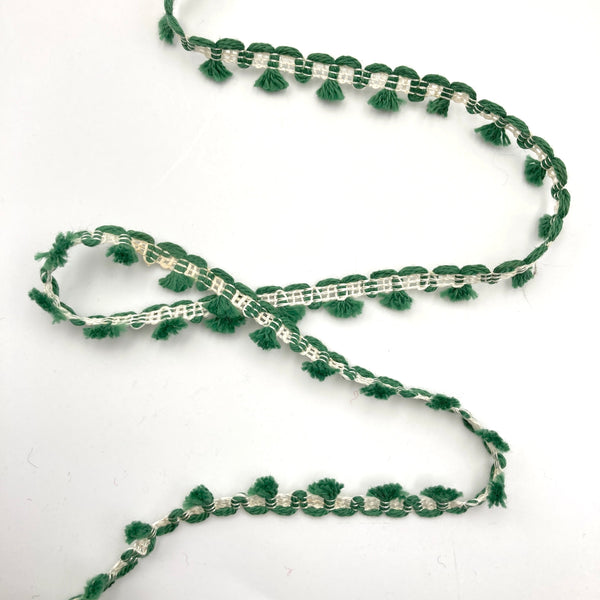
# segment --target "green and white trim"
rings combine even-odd
[[[331,478],[320,479],[301,490],[281,492],[273,476],[260,477],[249,489],[232,496],[216,497],[204,484],[193,489],[180,506],[152,524],[135,521],[124,528],[128,548],[112,568],[89,580],[83,592],[71,600],[94,600],[154,550],[157,538],[175,530],[181,522],[197,523],[209,518],[233,515],[240,509],[254,516],[271,512],[284,516],[302,512],[314,517],[363,515],[399,518],[412,513],[422,517],[436,517],[446,513],[460,514],[478,505],[505,506],[504,474],[508,444],[494,431],[483,427],[456,398],[404,385],[391,377],[377,375],[327,348],[320,339],[301,333],[298,324],[308,310],[323,308],[337,318],[352,318],[362,313],[365,299],[376,299],[391,310],[410,310],[414,295],[439,291],[441,296],[455,302],[476,299],[475,287],[510,280],[513,287],[520,287],[534,277],[536,264],[559,235],[570,207],[566,166],[544,139],[531,134],[526,124],[489,100],[478,100],[474,88],[438,75],[419,76],[414,69],[404,66],[393,69],[379,62],[365,67],[354,57],[342,56],[336,59],[324,53],[303,55],[295,48],[259,43],[247,45],[227,37],[216,42],[196,36],[187,36],[173,13],[173,0],[165,0],[165,14],[159,22],[160,38],[170,43],[177,39],[185,50],[201,53],[206,59],[199,68],[209,78],[222,83],[233,75],[228,66],[257,69],[260,73],[255,85],[271,93],[288,88],[287,76],[304,83],[315,77],[323,82],[316,95],[324,101],[344,100],[343,86],[372,91],[368,104],[379,110],[397,111],[406,101],[416,103],[428,100],[427,112],[444,117],[452,105],[461,106],[479,122],[475,131],[493,145],[504,146],[514,142],[526,152],[524,176],[534,186],[548,178],[555,211],[540,218],[537,230],[542,241],[524,257],[509,259],[490,267],[480,264],[463,265],[409,266],[291,285],[250,288],[220,268],[209,266],[205,259],[169,242],[157,242],[148,234],[111,225],[88,231],[60,233],[49,251],[35,257],[44,261],[41,271],[42,289],[31,289],[30,297],[53,316],[54,322],[67,321],[82,329],[86,339],[116,338],[127,330],[151,326],[155,340],[164,340],[198,324],[220,333],[232,334],[251,320],[257,325],[249,337],[264,351],[287,346],[300,357],[301,368],[318,381],[334,375],[359,385],[361,394],[378,399],[405,398],[423,402],[429,409],[451,413],[481,441],[490,458],[490,473],[483,479],[481,491],[466,500],[459,491],[436,482],[418,493],[405,491],[399,483],[384,483],[357,495],[342,495],[343,484]],[[166,272],[158,284],[176,293],[199,291],[201,297],[107,315],[82,316],[61,300],[55,272],[67,264],[68,252],[76,246],[93,247],[104,245],[114,262],[128,266],[138,262],[161,267]]]

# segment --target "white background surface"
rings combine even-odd
[[[1,303],[0,597],[62,599],[82,591],[86,578],[109,569],[125,548],[122,529],[131,520],[153,521],[178,506],[190,489],[203,482],[217,495],[230,495],[250,487],[255,477],[272,473],[287,492],[329,475],[343,481],[350,496],[387,481],[398,481],[413,492],[440,482],[472,495],[487,481],[488,460],[480,445],[456,422],[406,399],[381,403],[358,395],[356,386],[333,379],[319,385],[300,370],[298,357],[287,350],[264,354],[247,338],[251,325],[229,338],[192,326],[168,343],[153,342],[147,329],[95,344],[69,324],[56,325],[25,296],[40,281],[33,253],[49,249],[57,232],[117,223],[184,246],[253,288],[417,265],[496,263],[526,255],[536,244],[536,219],[550,208],[548,183],[541,191],[523,183],[521,150],[488,147],[471,130],[481,122],[454,107],[447,121],[425,113],[425,104],[408,104],[396,115],[378,114],[365,103],[371,92],[347,90],[344,103],[326,106],[313,95],[318,83],[292,83],[285,93],[271,96],[253,87],[257,71],[239,71],[224,86],[211,83],[195,70],[202,57],[158,42],[155,23],[162,13],[159,0],[43,3],[27,0],[0,4],[1,129],[0,166],[4,285]],[[324,519],[238,516],[181,528],[159,541],[156,551],[105,595],[106,599],[182,597],[272,599],[327,598],[596,598],[600,587],[597,458],[597,244],[596,118],[599,9],[595,1],[481,3],[301,2],[185,1],[176,11],[187,33],[296,46],[304,53],[352,54],[364,63],[403,64],[465,82],[528,123],[533,133],[547,139],[569,168],[573,206],[560,238],[540,262],[537,277],[520,291],[505,285],[479,288],[479,300],[455,306],[432,294],[416,294],[411,312],[395,314],[368,300],[362,317],[342,323],[319,311],[309,313],[300,326],[355,363],[415,386],[456,396],[488,427],[499,431],[511,445],[507,475],[508,507],[434,519]],[[99,249],[76,248],[59,280],[63,300],[84,314],[121,312],[174,298],[155,284],[160,274],[139,264],[129,269],[112,264]]]

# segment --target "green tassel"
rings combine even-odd
[[[380,303],[384,306],[391,309],[401,311],[410,309],[413,299],[403,290],[392,292],[381,296]]]
[[[37,303],[39,307],[53,316],[53,323],[57,323],[66,319],[65,315],[63,314],[53,302],[50,297],[34,288],[30,291],[28,295],[30,299]]]
[[[341,87],[338,81],[330,79],[326,79],[316,93],[319,98],[326,101],[340,101],[344,100],[344,95]]]
[[[527,155],[526,159],[524,172],[526,180],[531,184],[537,186],[541,186],[546,175],[546,171],[542,166],[541,162]]]
[[[333,501],[337,498],[344,486],[344,485],[331,478],[325,478],[308,485],[308,491],[312,494],[317,495],[322,497],[326,500]]]
[[[107,588],[110,583],[110,577],[106,574],[100,574],[89,580],[86,584],[83,595],[79,600],[97,600]]]
[[[519,273],[512,277],[512,288],[518,288],[522,287],[535,276],[532,269],[529,269],[524,272]]]
[[[125,527],[125,535],[126,543],[130,544],[136,540],[144,539],[149,537],[152,533],[152,525],[138,521],[134,521]]]
[[[462,495],[462,493],[452,488],[447,488],[439,485],[437,486],[430,487],[421,491],[421,495],[428,497],[434,500],[439,503],[448,503],[456,499]]]
[[[451,287],[441,292],[440,296],[448,299],[453,302],[470,300],[475,299],[479,296],[478,295],[470,284],[466,284],[459,288]]]
[[[250,339],[256,343],[262,350],[279,349],[281,346],[277,339],[276,332],[272,328],[268,327],[263,327],[253,332],[249,335]]]
[[[385,88],[383,88],[374,95],[368,100],[368,104],[377,109],[383,111],[397,112],[404,101],[400,99],[395,91]]]
[[[510,450],[509,446],[496,431],[485,429],[480,429],[475,431],[476,435],[482,438],[482,440],[494,446],[501,452],[506,452]]]
[[[373,397],[377,399],[386,400],[390,397],[396,394],[396,391],[392,388],[377,381],[360,389],[360,393],[366,396]]]
[[[425,404],[434,410],[443,410],[447,411],[453,408],[460,408],[460,402],[456,398],[450,397],[440,394],[436,394]]]
[[[268,499],[275,498],[278,492],[278,484],[272,476],[266,476],[257,479],[253,485],[248,491],[248,495],[257,495],[263,498]]]
[[[401,500],[409,495],[408,494],[399,483],[390,483],[370,488],[367,493],[367,496],[378,498],[381,502],[389,502],[395,499]]]
[[[254,86],[269,92],[275,92],[283,90],[287,88],[289,84],[278,70],[273,68],[267,68],[255,82]]]
[[[552,223],[552,215],[546,214],[540,218],[538,225],[538,233],[539,237],[544,239],[548,237],[549,235]]]
[[[302,305],[296,305],[292,306],[283,306],[276,308],[276,313],[279,318],[286,322],[290,322],[296,324],[305,316],[306,312],[306,307]]]
[[[165,15],[159,20],[158,25],[159,39],[169,44],[173,44],[174,37],[174,33],[172,29],[169,24],[168,17],[169,16]]]
[[[214,496],[204,485],[200,485],[192,490],[183,502],[182,507],[185,511],[198,506],[210,506],[214,501]]]
[[[489,507],[496,506],[500,506],[506,508],[506,503],[505,482],[503,474],[499,474],[492,482],[490,486],[487,499]]]
[[[180,331],[188,326],[187,322],[183,318],[179,317],[178,318],[170,319],[163,321],[156,327],[151,337],[158,340],[167,340],[170,336],[177,335]]]
[[[206,326],[214,332],[226,334],[233,334],[237,327],[241,326],[245,323],[245,319],[241,314],[236,316],[215,316],[205,321]]]
[[[97,339],[114,338],[119,337],[122,332],[126,329],[126,325],[120,324],[118,325],[109,323],[100,325],[85,327],[83,330],[84,336],[88,339]]]
[[[324,303],[324,308],[332,315],[339,318],[350,318],[355,317],[361,314],[363,306],[363,302],[350,297],[348,297],[343,300],[338,301],[336,300]]]
[[[441,115],[439,116],[447,117],[450,104],[450,100],[441,97],[436,99],[429,102],[426,109],[427,113],[432,114]]]
[[[180,293],[185,291],[192,287],[194,282],[190,277],[173,271],[172,270],[169,274],[159,280],[158,282],[161,287],[171,290],[177,293]]]
[[[497,146],[506,146],[510,145],[510,140],[503,127],[499,127],[493,122],[475,129],[475,132],[479,133],[484,140]]]
[[[115,263],[121,264],[128,266],[138,262],[138,257],[133,247],[128,244],[120,244],[114,245],[107,249],[106,255],[108,258],[112,256]]]
[[[328,377],[338,372],[334,368],[329,366],[325,361],[321,360],[317,360],[313,362],[307,361],[302,364],[302,370],[307,372],[311,377],[316,379],[320,381],[324,381]]]
[[[209,59],[200,65],[199,70],[207,77],[217,82],[222,82],[230,78],[233,74],[222,62],[213,59]]]
[[[237,317],[241,314],[226,297],[222,295],[214,295],[206,302],[205,307],[212,314],[219,317]]]
[[[35,256],[35,260],[40,260],[45,259],[44,270],[53,270],[59,267],[63,267],[66,265],[68,257],[67,252],[74,244],[77,236],[72,231],[65,234],[62,233],[58,234],[52,247],[48,252],[37,253]]]

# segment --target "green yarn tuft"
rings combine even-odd
[[[540,161],[539,161],[529,156],[526,157],[525,165],[524,174],[527,181],[531,184],[537,186],[541,186],[546,175],[546,171],[543,167]]]
[[[313,362],[307,361],[302,364],[302,370],[307,372],[311,377],[320,381],[324,381],[328,377],[336,373],[336,369],[328,365],[325,361],[321,360],[317,360]]]
[[[320,496],[326,500],[334,501],[340,493],[344,486],[344,485],[331,478],[325,478],[313,483],[308,486],[308,491],[312,494]]]
[[[122,243],[111,246],[106,253],[107,258],[112,256],[114,262],[120,264],[127,266],[129,266],[138,262],[138,257],[133,247],[128,244]]]
[[[30,299],[37,303],[39,307],[53,316],[53,323],[57,323],[66,319],[66,317],[53,302],[51,298],[44,293],[35,288],[33,288],[28,295]]]
[[[413,301],[412,297],[403,290],[401,290],[382,295],[380,301],[382,305],[393,310],[402,311],[410,309]]]
[[[234,333],[237,327],[241,326],[245,323],[245,319],[241,314],[236,316],[216,316],[204,321],[207,327],[213,331],[218,333],[229,334]]]
[[[441,115],[439,116],[447,117],[450,104],[450,100],[441,97],[436,99],[429,102],[426,109],[427,113],[432,114]]]
[[[319,98],[326,101],[342,101],[345,97],[341,87],[337,80],[326,79],[322,85],[318,89],[316,93]]]
[[[306,312],[306,307],[302,305],[297,305],[293,306],[284,306],[276,308],[276,314],[284,321],[290,322],[295,324],[299,321],[305,316]]]
[[[440,394],[436,394],[425,404],[434,410],[443,410],[447,411],[453,408],[460,408],[460,402],[456,398],[450,397]]]
[[[440,293],[440,296],[448,299],[453,302],[464,301],[475,299],[479,296],[478,295],[470,284],[466,284],[459,288],[450,287]]]
[[[535,276],[532,269],[529,269],[521,273],[519,273],[512,277],[512,288],[518,288],[522,287]]]
[[[155,329],[151,337],[157,340],[166,340],[170,337],[177,334],[189,325],[183,318],[179,317],[160,322]]]
[[[167,15],[165,15],[159,20],[158,25],[159,39],[169,44],[173,44],[174,37],[174,33],[172,29],[169,24],[169,20]]]
[[[475,132],[479,133],[484,140],[496,146],[506,146],[510,145],[510,140],[504,128],[505,127],[499,127],[493,122],[475,129]]]
[[[494,446],[501,452],[506,452],[510,450],[509,446],[501,437],[496,431],[485,429],[480,429],[474,432],[483,439],[482,440]]]
[[[538,225],[538,234],[540,238],[544,239],[549,236],[550,230],[552,223],[552,216],[548,214],[541,216]]]
[[[350,318],[355,317],[361,314],[363,306],[363,302],[350,297],[348,297],[343,300],[328,301],[322,306],[332,315],[339,318]]]
[[[487,498],[489,507],[497,506],[501,506],[506,508],[506,501],[505,484],[504,475],[501,473],[492,481],[489,487],[488,498]]]
[[[268,92],[274,92],[281,91],[287,88],[289,84],[278,70],[273,68],[267,68],[255,82],[254,86],[262,89]]]
[[[366,396],[373,397],[377,399],[386,400],[390,397],[396,394],[396,391],[392,388],[377,381],[360,389],[360,393]]]
[[[281,346],[277,339],[276,333],[271,327],[263,327],[249,334],[250,339],[258,345],[262,350],[279,349]]]
[[[200,65],[199,70],[207,77],[217,82],[222,82],[230,78],[233,74],[222,62],[213,59],[209,59]]]
[[[421,495],[431,498],[437,502],[442,503],[447,503],[455,500],[462,495],[462,493],[452,488],[447,488],[439,485],[437,486],[429,487],[421,491]]]
[[[197,506],[208,506],[212,504],[214,500],[214,496],[204,485],[200,485],[192,490],[185,499],[182,505],[184,510],[188,510]]]
[[[80,598],[80,600],[97,600],[110,584],[110,577],[106,574],[101,574],[94,577],[87,582],[83,595]]]
[[[67,262],[67,251],[74,245],[77,235],[72,232],[68,232],[65,234],[60,232],[56,237],[52,247],[48,252],[37,253],[34,258],[37,260],[45,259],[44,270],[53,270],[59,267],[64,267]]]
[[[257,479],[253,485],[248,491],[248,495],[257,495],[263,498],[268,499],[275,498],[278,492],[278,484],[272,476],[265,476]]]
[[[179,293],[183,292],[193,287],[193,279],[183,274],[178,273],[174,271],[172,271],[158,281],[159,285],[164,288]]]
[[[389,502],[395,499],[401,500],[409,495],[408,494],[399,483],[388,483],[368,489],[367,496],[375,497],[384,502]]]
[[[383,88],[374,95],[368,100],[368,104],[377,109],[383,111],[397,112],[404,101],[400,99],[395,91],[385,88]]]
[[[239,310],[235,308],[229,299],[222,295],[214,295],[206,302],[205,307],[212,314],[219,317],[227,317],[234,318],[240,316]]]
[[[150,524],[138,521],[134,521],[125,527],[125,534],[126,542],[129,544],[136,540],[143,539],[150,537],[152,533],[153,529]]]
[[[126,325],[107,323],[109,324],[104,324],[86,327],[83,330],[84,336],[88,339],[97,339],[114,338],[119,337],[122,332],[126,329]]]

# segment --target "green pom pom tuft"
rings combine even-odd
[[[249,334],[250,339],[258,345],[262,350],[278,349],[281,347],[279,342],[278,342],[276,333],[271,327],[263,327]]]
[[[203,506],[203,507],[211,505],[214,501],[214,496],[204,485],[200,485],[192,490],[183,502],[182,506],[185,511],[197,506]]]
[[[350,318],[355,317],[361,314],[363,306],[363,302],[350,297],[349,297],[339,301],[335,300],[324,303],[324,308],[332,315],[339,318]]]
[[[172,271],[158,281],[159,285],[164,288],[172,291],[178,293],[184,292],[192,287],[194,282],[192,278],[174,271]]]
[[[410,309],[413,301],[412,297],[407,294],[404,290],[399,290],[401,291],[392,292],[381,296],[380,303],[384,306],[391,309],[401,311]]]
[[[269,92],[274,92],[281,91],[287,88],[289,84],[278,70],[273,68],[267,68],[255,82],[254,86]]]
[[[125,534],[126,542],[129,544],[136,540],[143,539],[150,537],[154,528],[149,524],[138,521],[134,521],[125,527]]]
[[[392,388],[377,381],[360,389],[360,393],[366,396],[373,397],[377,399],[386,400],[390,397],[396,394],[396,391]]]
[[[169,24],[168,16],[164,15],[160,20],[158,24],[159,39],[169,44],[173,44],[174,37],[174,33],[172,29]]]
[[[118,324],[120,325],[109,323],[100,325],[90,326],[83,329],[84,336],[88,339],[97,339],[114,338],[119,337],[122,332],[126,329],[126,325]]]
[[[377,110],[393,112],[398,112],[401,105],[405,102],[400,99],[395,91],[384,88],[379,91],[368,100],[368,104],[377,109]]]
[[[57,323],[66,319],[66,317],[46,294],[34,288],[28,294],[29,298],[38,304],[38,306],[53,316],[53,323]]]
[[[441,115],[439,116],[447,117],[450,104],[450,101],[444,98],[438,98],[429,102],[426,109],[427,113],[432,114]]]
[[[100,574],[89,580],[86,585],[83,595],[79,600],[97,600],[101,595],[107,588],[110,582],[110,577],[106,574]]]
[[[106,253],[107,258],[112,256],[114,262],[128,266],[138,262],[138,257],[133,247],[128,244],[122,243],[111,246]]]
[[[69,232],[65,234],[61,233],[58,234],[52,247],[48,252],[38,253],[35,256],[35,260],[46,259],[44,266],[44,270],[53,270],[59,267],[65,267],[67,260],[67,251],[75,244],[76,234]]]
[[[541,162],[527,155],[526,159],[524,172],[526,180],[531,184],[537,186],[541,186],[546,175],[546,171],[542,166]]]
[[[456,398],[450,397],[440,394],[435,394],[426,405],[434,410],[443,410],[447,411],[453,408],[460,408],[460,402]]]
[[[199,70],[207,77],[217,82],[222,82],[230,78],[234,74],[220,61],[209,59],[199,66]]]
[[[475,132],[479,133],[484,140],[496,146],[506,146],[510,145],[510,140],[504,128],[505,127],[499,127],[493,122],[475,129]]]
[[[455,500],[462,495],[462,493],[452,488],[447,488],[439,485],[431,487],[422,490],[421,495],[426,496],[434,500],[439,503],[447,503]]]
[[[248,491],[248,495],[257,495],[263,498],[268,499],[274,498],[278,492],[278,484],[272,476],[266,476],[257,479],[253,485]]]
[[[544,239],[549,236],[552,223],[552,215],[546,214],[540,218],[538,225],[538,233],[539,237]]]
[[[170,319],[160,322],[155,329],[151,337],[157,340],[166,340],[170,337],[177,334],[189,325],[187,323],[183,318],[179,317],[178,318]]]
[[[510,450],[509,446],[501,437],[496,431],[485,429],[480,429],[474,432],[479,436],[486,442],[494,446],[501,452],[506,452]]]
[[[489,488],[488,497],[487,499],[489,507],[496,506],[500,506],[506,508],[506,503],[505,482],[503,474],[499,474],[491,483]]]
[[[522,287],[535,276],[532,269],[529,269],[521,273],[519,273],[512,277],[512,288],[518,288]]]
[[[473,299],[477,299],[478,295],[470,284],[466,284],[459,288],[451,287],[441,292],[440,296],[448,299],[453,302],[461,301],[465,301]]]
[[[308,485],[308,491],[312,494],[317,495],[322,497],[326,500],[334,501],[340,493],[344,486],[344,485],[331,478],[325,478]]]
[[[236,316],[216,316],[204,321],[207,327],[213,331],[218,333],[231,334],[235,332],[236,328],[244,324],[246,319],[241,315]]]
[[[401,500],[407,497],[408,493],[404,490],[400,484],[394,483],[390,483],[370,488],[367,493],[367,496],[375,497],[384,502],[389,502],[395,499]]]
[[[302,370],[308,372],[311,377],[316,379],[320,381],[324,381],[328,377],[338,372],[334,368],[329,366],[325,361],[321,360],[317,360],[313,362],[307,361],[302,364]]]
[[[344,100],[344,95],[341,87],[337,80],[326,79],[316,93],[319,98],[326,101],[340,101]]]
[[[205,307],[212,314],[219,317],[236,317],[240,316],[239,310],[233,306],[229,299],[222,295],[214,295],[206,302]]]
[[[276,308],[276,315],[284,321],[289,322],[296,324],[305,316],[306,312],[306,307],[302,305],[297,305],[293,306],[284,306]]]

